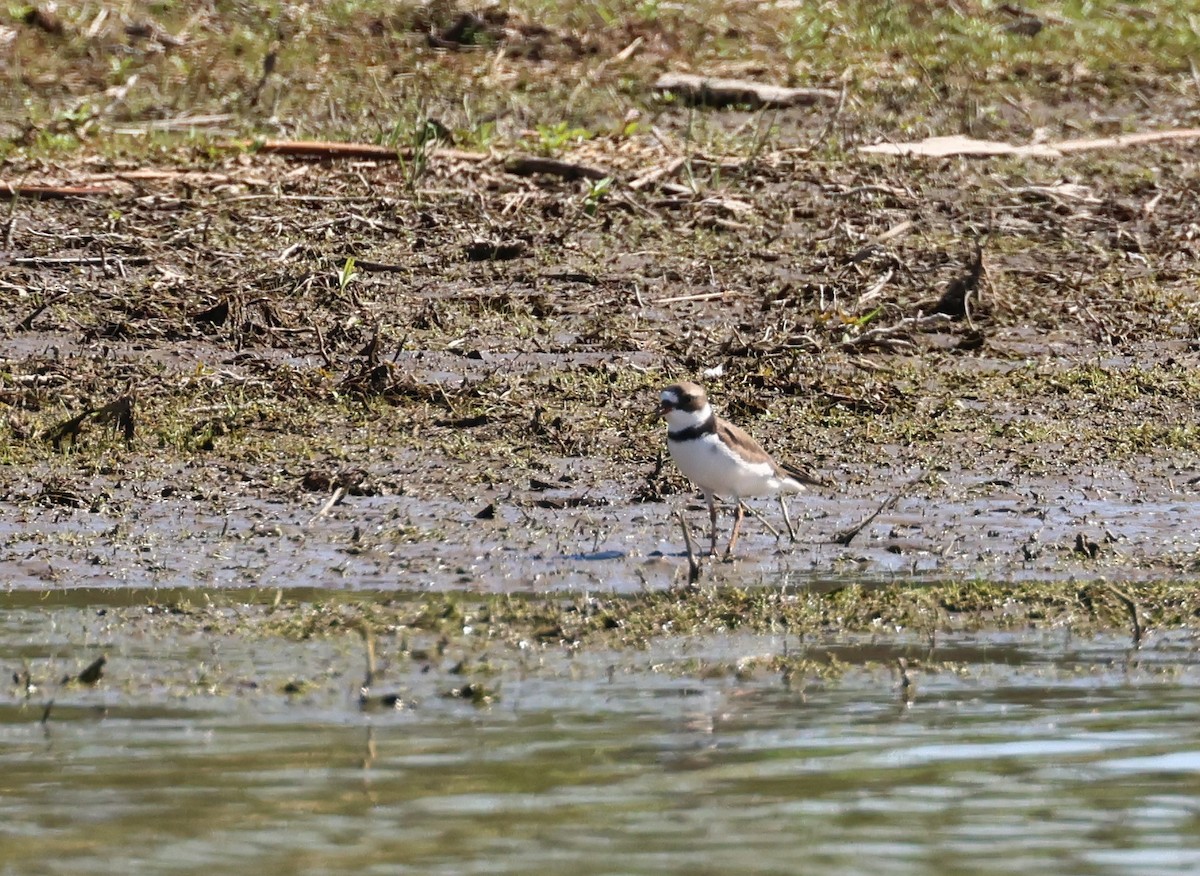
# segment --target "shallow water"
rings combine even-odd
[[[1088,874],[1196,872],[1200,865],[1200,672],[1193,638],[1181,633],[1151,638],[1139,653],[1117,638],[1079,640],[1059,631],[946,637],[930,652],[920,639],[839,637],[809,647],[851,664],[840,680],[784,680],[763,670],[741,678],[696,669],[804,647],[781,637],[688,638],[660,643],[647,652],[515,653],[498,658],[499,700],[482,708],[443,695],[457,680],[444,663],[411,664],[384,653],[384,676],[376,689],[401,691],[406,708],[363,712],[357,702],[364,658],[353,636],[293,642],[182,631],[165,620],[98,605],[38,605],[23,599],[0,614],[0,873],[549,873]],[[55,683],[102,652],[108,655],[105,677],[93,688]],[[913,703],[903,704],[892,665],[900,654],[920,664]],[[39,684],[28,696],[7,677],[24,666]],[[287,681],[301,681],[299,693],[284,693]]]
[[[703,548],[708,516],[695,497],[673,496],[669,502],[634,503],[630,484],[607,481],[605,460],[559,460],[569,480],[553,477],[539,488],[406,487],[403,495],[351,496],[321,513],[328,495],[293,490],[281,496],[273,468],[244,475],[251,481],[232,488],[209,482],[201,493],[182,495],[170,480],[132,478],[83,492],[103,495],[95,508],[62,506],[39,499],[0,507],[0,580],[6,588],[36,592],[77,587],[164,588],[184,582],[201,587],[307,587],[331,590],[517,592],[640,591],[647,587],[664,589],[688,579],[684,543],[675,511],[686,507],[689,527]],[[1200,542],[1192,524],[1197,483],[1174,483],[1179,472],[1148,464],[1137,483],[1121,468],[1098,468],[1075,484],[1050,476],[1020,478],[1019,485],[961,470],[939,472],[944,482],[933,495],[912,486],[916,470],[890,470],[873,485],[798,497],[791,502],[799,541],[777,538],[759,519],[746,522],[736,563],[709,565],[705,581],[770,586],[782,579],[807,585],[813,578],[939,580],[962,575],[995,581],[1157,580],[1191,570]],[[40,496],[45,484],[35,475],[23,475],[14,493],[27,498]],[[772,527],[782,523],[774,501],[760,498],[749,503]],[[871,518],[848,547],[835,542],[836,534]],[[873,518],[882,502],[909,488],[912,492]],[[1076,549],[1080,536],[1096,545],[1096,557]]]

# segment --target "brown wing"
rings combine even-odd
[[[777,470],[796,480],[805,485],[817,487],[829,488],[835,485],[832,482],[822,478],[820,476],[790,464],[781,464],[776,463]]]
[[[772,458],[758,443],[754,438],[737,426],[723,419],[717,418],[717,435],[728,445],[733,448],[748,462],[756,464],[761,463],[766,463],[776,466],[775,462]]]
[[[719,437],[751,463],[769,463],[778,475],[792,478],[805,485],[817,487],[831,487],[831,483],[805,470],[790,464],[781,464],[772,458],[753,437],[737,426],[718,417],[717,428]]]

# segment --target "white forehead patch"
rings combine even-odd
[[[680,403],[680,399],[677,393],[672,390],[663,390],[661,394],[661,401],[667,403],[674,405],[678,405]]]

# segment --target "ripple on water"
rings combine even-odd
[[[440,695],[457,678],[435,660],[428,672],[397,659],[384,677],[414,702],[406,711],[362,714],[355,704],[363,654],[351,637],[292,642],[217,636],[147,638],[145,630],[104,623],[84,609],[15,609],[0,616],[0,664],[28,668],[45,683],[27,699],[0,701],[0,814],[5,874],[45,869],[68,874],[127,872],[210,873],[214,868],[268,874],[471,873],[781,873],[848,874],[1185,873],[1200,865],[1200,673],[1187,639],[1165,639],[1127,665],[1122,641],[1003,635],[948,637],[940,644],[955,670],[916,670],[918,699],[908,708],[898,702],[887,649],[849,636],[820,646],[852,666],[840,681],[787,687],[774,675],[710,677],[687,668],[702,658],[727,662],[784,648],[780,638],[735,636],[658,642],[646,652],[523,655],[519,669],[501,673],[501,699],[485,710]],[[109,655],[108,675],[97,688],[60,687],[52,680],[99,646]],[[296,695],[281,692],[293,677],[308,680]],[[50,720],[39,720],[53,696]]]

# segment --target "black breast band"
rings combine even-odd
[[[702,423],[677,431],[668,431],[668,436],[669,440],[678,442],[683,441],[695,440],[709,434],[714,434],[717,430],[717,422],[715,413]]]

